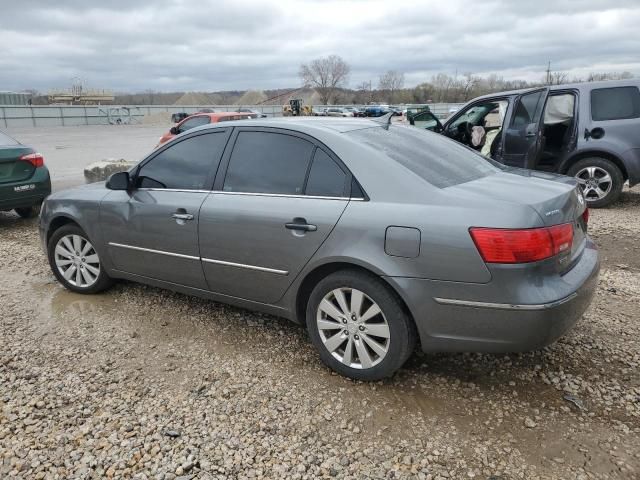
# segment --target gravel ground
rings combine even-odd
[[[0,478],[51,479],[85,478],[188,479],[239,478],[293,478],[543,479],[640,478],[640,246],[640,191],[633,189],[616,208],[592,212],[590,229],[601,249],[603,268],[596,298],[582,320],[566,337],[542,351],[510,355],[451,354],[427,355],[417,352],[393,379],[374,383],[356,382],[337,376],[321,365],[303,329],[284,320],[131,283],[120,283],[103,295],[85,296],[69,293],[55,282],[40,248],[35,222],[21,220],[9,213],[0,214]]]

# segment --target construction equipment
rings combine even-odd
[[[303,99],[290,99],[288,105],[283,105],[283,116],[308,116],[312,115],[312,110],[311,106],[303,105]]]

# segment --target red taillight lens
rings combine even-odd
[[[36,168],[44,166],[44,157],[39,153],[34,153],[30,154],[23,155],[18,159],[21,161],[25,161],[32,164]]]
[[[586,207],[582,215],[582,218],[585,224],[585,226],[588,225],[589,217],[589,209],[587,208]]]
[[[470,233],[484,261],[488,263],[505,263],[509,264],[535,262],[551,257],[571,249],[573,238],[573,224],[562,224],[549,227],[526,229],[499,229],[472,227]]]

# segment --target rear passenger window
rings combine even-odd
[[[591,90],[591,113],[593,121],[599,121],[636,118],[640,117],[640,90],[636,87],[621,87],[598,89]]]
[[[304,182],[311,158],[313,144],[303,139],[290,135],[268,132],[250,132],[244,131],[239,133],[231,156],[224,183],[223,190],[229,192],[243,192],[302,195]]]
[[[307,195],[317,196],[340,197],[344,196],[346,174],[330,156],[322,150],[318,148],[315,153],[307,184],[306,191]]]

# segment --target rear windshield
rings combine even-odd
[[[19,145],[19,142],[18,142],[12,138],[0,131],[0,146],[8,146]]]
[[[439,188],[443,188],[475,180],[502,170],[494,163],[467,148],[441,135],[424,131],[414,127],[390,126],[388,130],[382,127],[353,130],[347,134],[385,154],[431,184]]]

